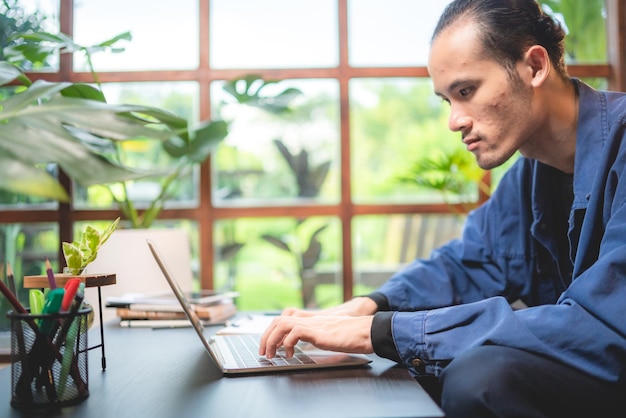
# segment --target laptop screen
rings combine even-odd
[[[209,344],[203,332],[203,326],[200,319],[195,312],[185,295],[178,282],[174,278],[165,264],[161,255],[152,240],[148,239],[147,243],[156,261],[175,295],[196,332],[199,336],[206,348],[209,349]]]

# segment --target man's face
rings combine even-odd
[[[538,128],[536,121],[532,120],[533,111],[532,88],[523,81],[516,72],[512,75],[498,62],[485,56],[475,34],[477,29],[473,23],[457,22],[439,34],[432,43],[428,68],[437,94],[450,104],[449,128],[453,131],[460,132],[468,150],[474,154],[480,167],[484,169],[490,169],[500,165],[510,158],[518,149],[533,148],[532,141],[528,140]]]

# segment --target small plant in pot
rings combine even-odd
[[[114,221],[101,232],[89,225],[85,229],[80,238],[71,243],[67,242],[62,242],[62,248],[67,267],[63,270],[65,274],[74,275],[81,275],[90,262],[96,259],[98,250],[108,239],[115,230],[120,220],[119,217]]]

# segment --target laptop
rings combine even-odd
[[[176,280],[170,272],[154,242],[148,238],[147,243],[152,254],[200,340],[214,362],[225,375],[324,368],[363,366],[371,362],[370,358],[364,355],[321,350],[307,343],[300,343],[295,346],[296,351],[293,357],[289,358],[284,357],[282,350],[278,351],[275,358],[269,359],[258,355],[258,346],[260,335],[253,334],[205,335],[203,326],[200,320],[193,310],[187,298]]]

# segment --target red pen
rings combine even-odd
[[[64,287],[65,291],[61,306],[61,312],[65,312],[69,311],[72,302],[75,296],[81,282],[80,278],[69,278],[66,283]]]

